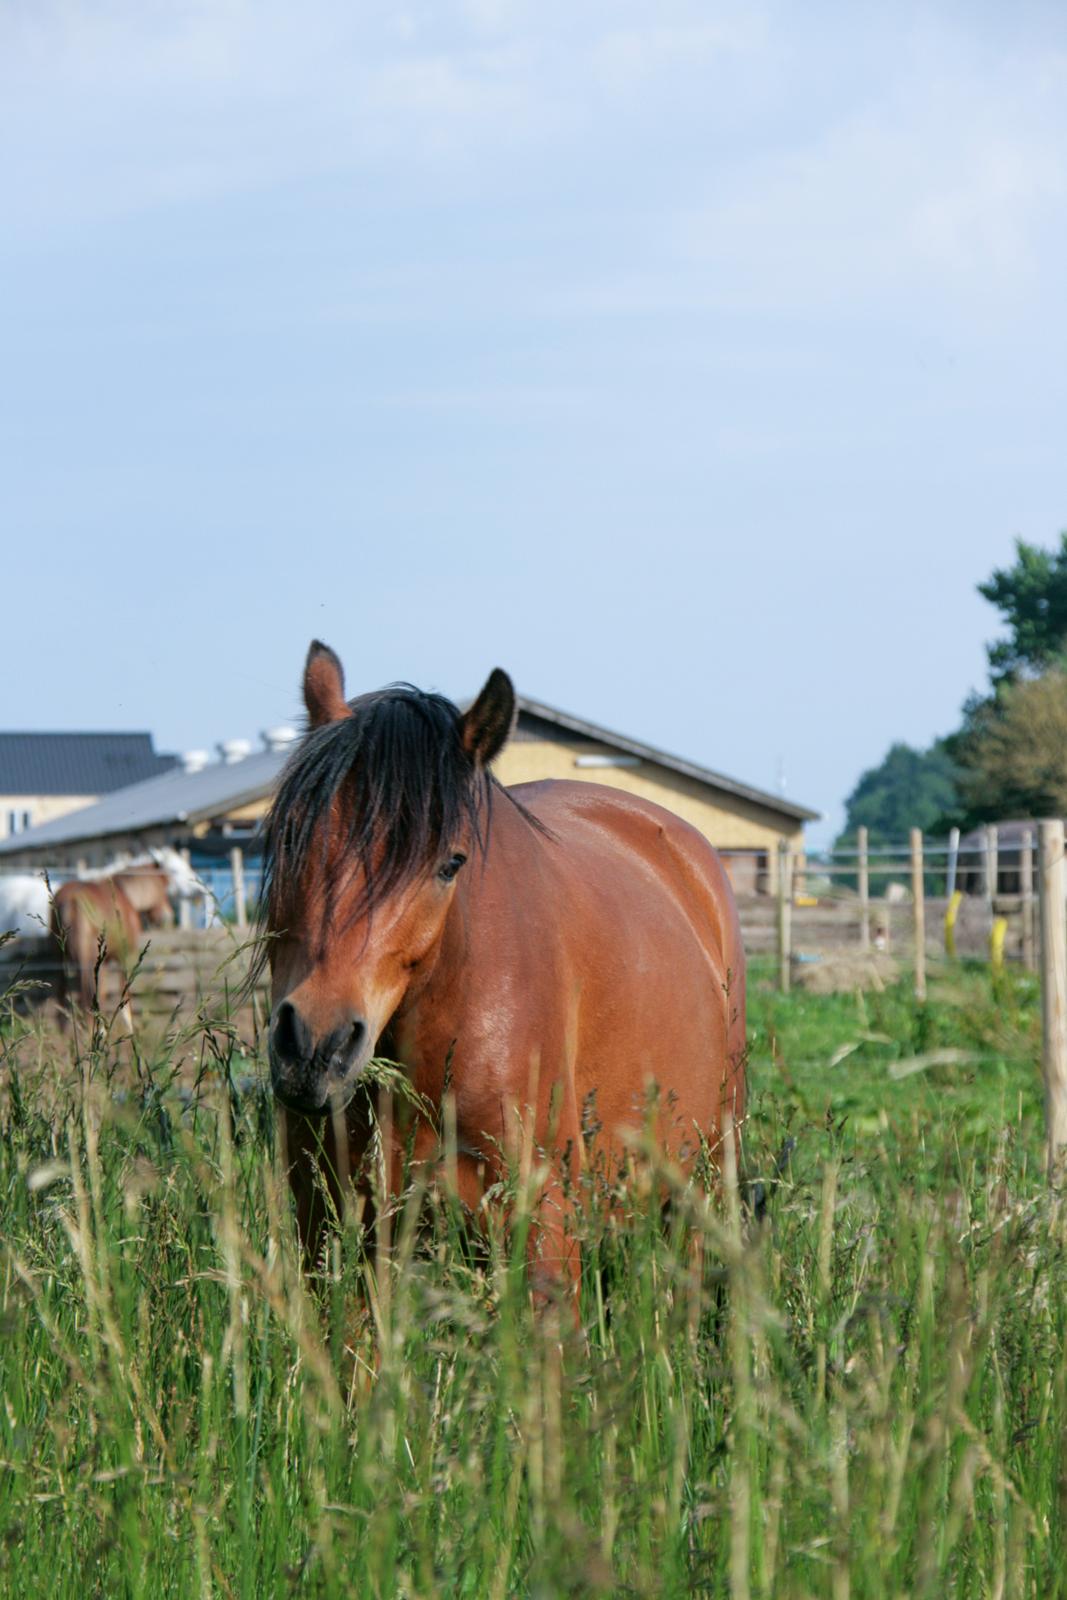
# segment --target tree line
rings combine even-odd
[[[899,838],[915,825],[933,834],[1011,818],[1067,815],[1067,531],[1051,551],[1017,540],[1014,564],[994,571],[977,591],[999,611],[1006,634],[987,645],[989,680],[984,692],[972,694],[963,707],[960,727],[921,750],[895,742],[879,765],[863,773],[846,802],[846,826],[838,844],[852,843],[857,827],[866,826],[873,842]]]

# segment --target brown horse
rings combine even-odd
[[[86,1009],[92,1006],[100,936],[104,937],[107,959],[125,970],[138,951],[141,933],[141,920],[122,883],[116,876],[87,880],[70,880],[55,890],[51,918],[51,934],[59,952],[60,976],[55,995],[62,1003],[72,992],[80,1005]],[[68,973],[72,965],[74,972],[73,983]]]
[[[675,1159],[691,1165],[705,1139],[715,1147],[727,1115],[739,1122],[744,1108],[744,962],[733,893],[715,852],[690,825],[653,804],[618,790],[581,782],[544,782],[503,789],[488,770],[514,725],[515,695],[509,678],[497,668],[465,715],[443,697],[400,685],[345,703],[341,662],[316,640],[309,651],[303,684],[310,729],[290,760],[265,826],[265,914],[272,979],[270,1055],[273,1090],[282,1107],[301,1235],[312,1258],[319,1249],[325,1215],[312,1163],[320,1141],[338,1209],[346,1173],[358,1174],[370,1132],[358,1080],[375,1053],[402,1064],[418,1094],[436,1111],[449,1090],[454,1098],[458,1188],[473,1209],[516,1147],[517,1127],[551,1158],[533,1247],[545,1275],[574,1278],[577,1262],[566,1224],[571,1201],[567,1175],[593,1154],[616,1161],[629,1131],[644,1127],[654,1084],[659,1141]],[[434,1127],[420,1121],[412,1140],[416,1160],[431,1159],[438,1147]],[[403,1140],[394,1136],[389,1181],[399,1182]]]
[[[175,920],[170,898],[170,882],[167,872],[160,867],[149,864],[132,866],[111,875],[111,880],[119,885],[146,926],[161,928],[173,926]]]

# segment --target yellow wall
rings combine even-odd
[[[0,795],[0,838],[9,838],[9,811],[16,811],[21,819],[23,812],[30,812],[29,826],[33,827],[91,804],[100,797],[93,795],[74,796],[40,795]]]
[[[260,800],[235,808],[226,814],[226,821],[237,823],[252,823],[257,822],[265,816],[271,802],[271,795]]]
[[[803,823],[649,761],[642,761],[635,767],[576,767],[577,755],[618,755],[607,746],[592,744],[566,745],[544,740],[516,740],[508,746],[494,764],[495,775],[506,785],[549,778],[596,782],[638,794],[667,808],[691,823],[717,848],[768,852],[769,888],[776,884],[777,849],[779,841],[786,838],[795,849],[802,848]]]

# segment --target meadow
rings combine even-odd
[[[347,1220],[313,1299],[300,1274],[263,1062],[224,1027],[194,1026],[165,1048],[134,1057],[101,1020],[62,1041],[11,1013],[0,1037],[0,1593],[19,1596],[507,1596],[1053,1597],[1067,1590],[1067,1275],[1064,1215],[1042,1177],[1038,991],[1028,976],[962,966],[937,971],[921,1008],[904,983],[867,996],[777,995],[757,970],[750,994],[751,1095],[741,1176],[709,1192],[636,1152],[630,1181],[610,1196],[592,1182],[582,1197],[582,1328],[561,1309],[531,1307],[523,1266],[532,1172],[515,1173],[476,1250],[446,1195],[407,1195],[366,1259],[356,1218]],[[751,1219],[747,1185],[762,1177],[770,1191],[763,1223]],[[774,1159],[790,1139],[793,1154],[775,1180]],[[657,1199],[665,1185],[674,1196],[666,1222]]]

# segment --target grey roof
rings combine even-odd
[[[287,754],[283,751],[262,751],[235,763],[215,762],[194,773],[179,767],[116,792],[95,803],[0,841],[0,855],[145,830],[176,823],[194,825],[261,799],[270,792]]]
[[[820,813],[786,800],[781,796],[746,785],[715,771],[658,749],[527,697],[519,695],[518,702],[520,711],[519,730],[521,735],[523,718],[536,719],[568,734],[613,747],[758,805],[765,809],[803,821],[819,820]],[[535,730],[528,729],[528,735],[538,736]]]
[[[284,751],[261,751],[233,764],[214,763],[194,773],[179,767],[109,795],[97,803],[0,841],[0,856],[54,846],[67,846],[81,841],[178,824],[193,826],[269,796],[288,753]],[[544,724],[565,737],[604,744],[748,801],[770,811],[799,820],[817,820],[818,813],[622,735],[520,695],[520,736],[543,736]]]
[[[177,757],[155,753],[150,732],[0,732],[0,795],[104,795],[175,767]]]

